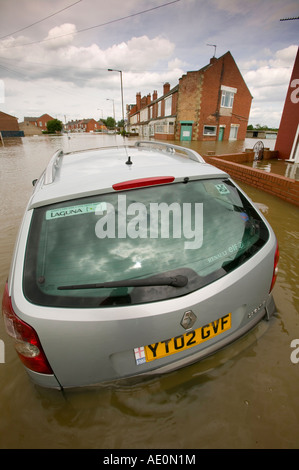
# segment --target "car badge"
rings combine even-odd
[[[185,312],[180,323],[183,328],[188,329],[192,328],[197,318],[195,314],[194,314],[192,310],[189,310]]]

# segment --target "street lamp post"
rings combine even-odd
[[[113,116],[115,122],[115,112],[114,99],[105,99],[113,102]]]
[[[122,75],[122,71],[120,70],[112,69],[108,69],[109,72],[118,72],[120,73],[121,89],[122,108],[122,112],[123,126],[125,126],[124,112],[124,108],[123,91],[123,86]]]

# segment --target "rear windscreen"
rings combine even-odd
[[[137,304],[173,298],[192,292],[224,276],[251,258],[267,241],[269,234],[264,222],[249,202],[228,179],[190,181],[111,193],[68,201],[34,209],[26,250],[23,283],[25,295],[29,301],[39,305],[63,307],[103,307],[117,305]]]

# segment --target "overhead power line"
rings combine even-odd
[[[54,13],[31,24],[20,29],[5,35],[5,36],[0,37],[0,40],[20,32],[46,20],[68,9],[81,2],[83,0],[79,0],[74,3]]]
[[[286,21],[299,19],[299,16],[297,17],[283,18],[279,20],[281,21]]]
[[[119,18],[112,20],[96,25],[79,30],[71,33],[67,33],[53,37],[49,38],[20,45],[14,46],[9,46],[6,48],[11,48],[20,47],[37,44],[37,43],[41,43],[55,39],[71,35],[79,34],[79,33],[87,31],[105,26],[125,20],[131,18],[165,7],[179,2],[183,0],[174,0],[169,2],[168,2],[158,6],[154,7],[135,13]]]

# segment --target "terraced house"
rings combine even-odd
[[[106,131],[107,129],[105,125],[100,121],[96,121],[92,118],[90,119],[85,119],[73,121],[73,120],[68,122],[64,127],[66,131],[71,132],[89,132]]]
[[[171,89],[169,83],[164,84],[162,96],[158,98],[157,91],[142,98],[140,93],[136,93],[136,104],[128,107],[128,115],[129,131],[138,134],[144,138],[153,137],[158,139],[187,141],[196,140],[201,141],[241,140],[245,140],[252,98],[251,94],[230,52],[229,51],[219,58],[211,58],[210,63],[197,71],[190,71],[183,75],[176,86]]]

